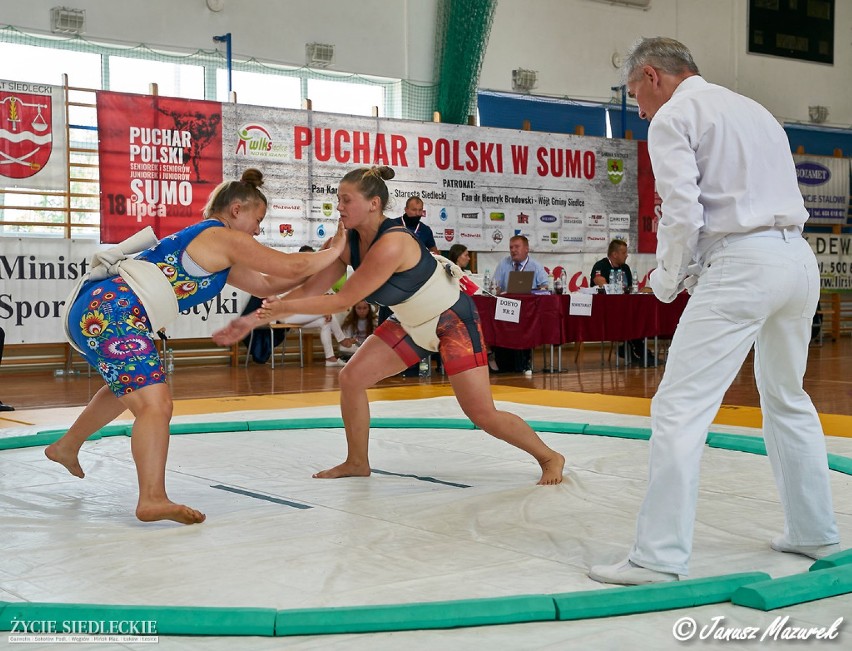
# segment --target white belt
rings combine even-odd
[[[747,232],[739,233],[732,233],[723,237],[712,245],[702,257],[703,261],[707,261],[714,252],[731,244],[746,239],[760,237],[766,237],[781,238],[788,242],[794,239],[802,238],[802,227],[797,225],[766,227]]]
[[[729,244],[739,240],[754,237],[772,237],[781,238],[787,241],[794,238],[800,238],[802,235],[802,230],[800,226],[794,225],[784,227],[776,226],[763,228],[743,233],[735,233],[727,235],[722,239]]]

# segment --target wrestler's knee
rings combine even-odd
[[[138,417],[139,413],[143,412],[150,417],[158,416],[163,418],[170,419],[173,411],[173,403],[171,394],[166,384],[156,384],[147,386],[124,396],[123,401],[134,415]]]
[[[339,371],[338,376],[338,383],[341,391],[355,390],[367,388],[373,384],[365,382],[365,374],[362,369],[359,369],[357,364],[350,362]]]
[[[493,405],[475,404],[462,404],[463,411],[475,426],[486,431],[490,430],[495,420],[499,418],[499,414]]]

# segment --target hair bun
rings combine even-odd
[[[380,177],[385,181],[393,179],[395,176],[395,172],[391,167],[387,166],[378,166],[376,169]]]
[[[241,182],[242,182],[255,188],[259,188],[263,186],[263,174],[257,168],[248,168],[242,173]]]

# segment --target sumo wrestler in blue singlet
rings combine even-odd
[[[165,479],[172,401],[153,335],[181,311],[214,297],[226,282],[252,294],[265,296],[289,289],[334,261],[345,247],[345,234],[340,230],[327,250],[317,253],[288,254],[263,246],[255,238],[266,212],[267,201],[261,190],[262,174],[250,168],[240,181],[223,182],[212,192],[203,214],[206,219],[160,241],[134,258],[124,254],[139,252],[122,249],[139,243],[137,235],[117,247],[96,254],[89,279],[84,280],[66,312],[65,329],[70,342],[95,366],[106,382],[62,438],[44,450],[48,458],[59,463],[79,478],[85,477],[77,455],[86,439],[128,409],[134,416],[130,445],[137,470],[139,493],[136,515],[142,521],[169,519],[188,524],[204,521],[205,515],[194,508],[172,502],[166,495]]]

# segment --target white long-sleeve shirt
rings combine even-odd
[[[648,131],[648,147],[658,192],[662,200],[662,213],[657,232],[657,277],[652,284],[662,300],[673,298],[689,264],[702,261],[703,256],[724,236],[778,226],[802,226],[808,217],[800,190],[788,139],[776,119],[758,103],[723,87],[709,83],[696,74],[683,80],[670,98],[653,117]]]

